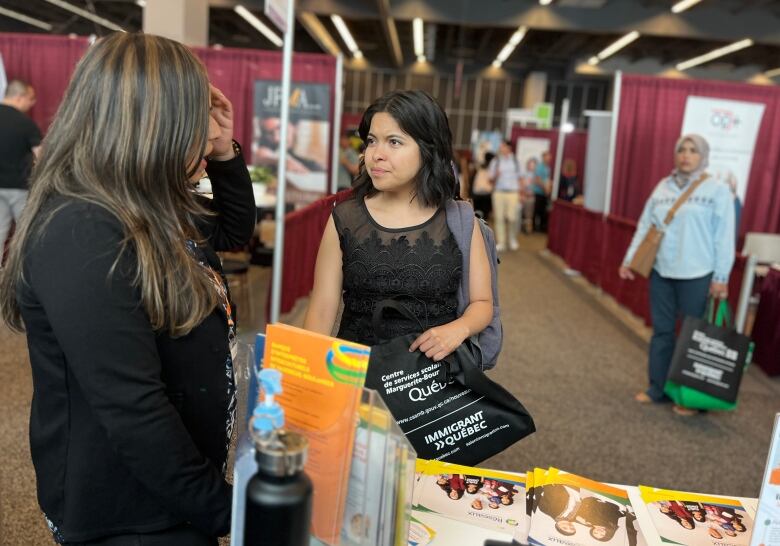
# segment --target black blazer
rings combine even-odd
[[[38,237],[31,238],[24,252],[24,280],[17,293],[26,330],[34,385],[30,427],[31,452],[36,473],[39,503],[60,540],[85,541],[117,533],[150,532],[187,522],[214,536],[227,534],[230,524],[231,490],[220,471],[226,458],[226,420],[228,400],[226,361],[229,354],[226,317],[221,305],[186,336],[174,339],[164,332],[154,331],[141,304],[140,290],[131,284],[136,262],[133,252],[124,251],[111,275],[124,233],[118,220],[101,207],[78,199],[54,197],[48,205],[60,207]],[[214,250],[223,250],[246,244],[255,226],[255,208],[249,175],[242,157],[224,162],[210,162],[207,169],[215,192],[212,206],[219,215],[204,219],[201,230]],[[210,264],[219,270],[219,261],[212,248],[204,248]]]

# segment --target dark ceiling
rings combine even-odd
[[[674,0],[556,0],[554,5],[567,20],[565,29],[556,29],[550,24],[536,26],[530,23],[528,34],[503,66],[522,72],[533,69],[560,72],[570,71],[573,61],[587,59],[624,34],[622,29],[593,28],[592,24],[578,25],[577,14],[593,15],[610,14],[617,10],[635,10],[645,19],[657,12],[667,15]],[[718,20],[725,30],[732,31],[736,21],[759,17],[780,29],[780,0],[704,0],[690,11],[691,18],[705,4],[715,22],[709,25],[713,32],[690,26],[699,36],[692,38],[679,31],[676,35],[658,35],[643,31],[641,38],[624,49],[620,54],[631,63],[650,58],[663,65],[672,64],[732,42],[717,33]],[[434,17],[425,17],[427,57],[439,66],[462,62],[467,66],[482,67],[490,64],[515,30],[506,20],[498,20],[492,25],[468,25]],[[393,67],[391,50],[379,17],[379,3],[387,1],[392,11],[408,10],[411,0],[329,0],[318,3],[302,0],[297,3],[304,10],[310,5],[324,5],[321,10],[313,9],[317,17],[343,51],[348,51],[326,13],[339,13],[338,6],[343,6],[342,14],[357,43],[372,66]],[[229,0],[211,0],[209,45],[221,44],[226,47],[278,49],[232,11]],[[109,30],[42,0],[0,0],[0,6],[49,22],[56,34],[103,35]],[[142,26],[142,9],[132,0],[68,0],[73,4],[93,12],[129,30],[140,30]],[[763,44],[758,37],[756,45],[726,57],[722,61],[734,66],[753,65],[762,70],[780,67],[780,33],[776,38]],[[467,16],[467,12],[484,5],[486,10],[495,9],[497,14],[516,5],[518,12],[538,8],[537,0],[453,0],[451,5]],[[414,60],[411,20],[396,17],[395,22],[403,57],[407,64]],[[299,21],[296,25],[295,51],[310,52],[323,51]],[[44,32],[37,28],[0,15],[0,32]],[[416,2],[435,11],[435,0]],[[263,20],[262,9],[254,8],[254,13]],[[263,5],[259,0],[248,0],[256,6]],[[752,28],[744,28],[744,35],[749,36]]]

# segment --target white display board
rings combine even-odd
[[[755,144],[765,107],[763,103],[756,103],[695,96],[688,96],[686,103],[682,134],[694,133],[703,136],[710,144],[710,161],[708,170],[712,176],[733,186],[739,199],[744,202],[748,182],[754,153]]]
[[[762,483],[754,529],[750,544],[752,546],[780,546],[780,414],[776,414],[769,453]]]
[[[4,97],[7,85],[7,80],[2,55],[0,55],[0,98]]]
[[[612,113],[607,111],[586,111],[585,114],[589,117],[588,135],[584,173],[584,205],[587,209],[599,212],[607,211],[606,194],[608,172],[611,130],[612,126]]]
[[[524,171],[528,160],[533,158],[540,162],[543,153],[550,151],[550,140],[546,138],[519,137],[517,141],[516,146],[516,155],[520,169]]]

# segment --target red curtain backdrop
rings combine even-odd
[[[57,110],[77,63],[88,47],[87,38],[48,35],[0,33],[0,49],[8,81],[15,78],[27,81],[36,89],[37,101],[29,114],[42,131],[46,132]]]
[[[61,101],[76,64],[89,46],[87,38],[30,34],[0,33],[0,50],[8,79],[19,78],[31,83],[36,88],[37,102],[29,114],[42,130],[46,131]],[[250,147],[253,133],[252,122],[254,106],[254,83],[256,79],[281,80],[282,70],[282,57],[281,52],[226,48],[222,49],[204,48],[192,48],[208,69],[210,80],[233,102],[236,122],[235,131],[236,139],[245,146]],[[335,84],[336,59],[324,54],[296,53],[294,57],[292,76],[293,82],[329,84],[332,88]]]
[[[755,341],[755,351],[752,359],[770,375],[780,375],[780,270],[771,269],[761,284],[760,300],[753,329],[753,337]]]
[[[763,103],[766,107],[757,139],[749,181],[741,218],[740,235],[750,231],[780,233],[780,156],[777,152],[780,147],[780,89],[775,86],[760,86],[738,83],[698,80],[682,80],[637,76],[624,76],[622,84],[611,210],[616,215],[634,219],[638,218],[647,198],[658,181],[671,172],[673,165],[673,147],[681,132],[686,100],[691,95]]]
[[[353,128],[357,129],[358,128],[363,116],[363,111],[358,113],[343,113],[341,123],[342,130],[349,130]]]
[[[284,253],[282,279],[282,292],[280,304],[280,313],[287,313],[292,309],[298,299],[309,295],[313,286],[316,258],[323,232],[335,204],[344,200],[350,195],[352,190],[346,190],[320,200],[300,210],[287,214],[285,218]],[[269,311],[270,307],[272,285],[269,285]]]
[[[572,159],[576,162],[578,179],[581,190],[583,187],[583,183],[587,142],[587,131],[574,131],[565,135],[563,159]],[[550,142],[551,160],[554,164],[558,142],[558,130],[535,129],[531,128],[513,127],[511,134],[511,141],[514,149],[517,141],[520,137],[536,138],[547,138]]]

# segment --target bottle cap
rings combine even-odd
[[[277,477],[292,476],[303,470],[307,457],[308,441],[304,436],[295,432],[280,430],[273,437],[270,442],[256,444],[256,459],[259,471]]]

